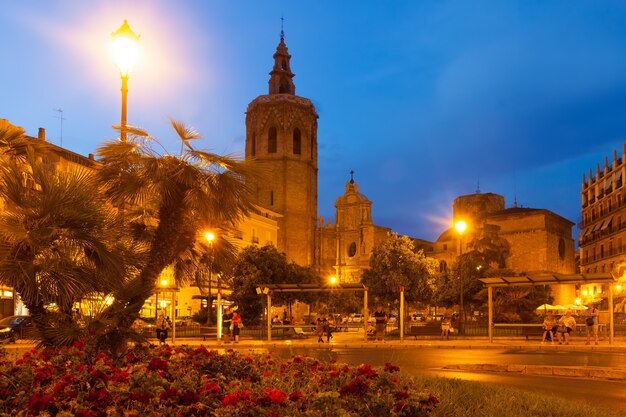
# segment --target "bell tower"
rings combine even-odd
[[[309,265],[313,264],[316,219],[317,213],[317,181],[318,165],[317,142],[317,112],[309,99],[296,96],[290,64],[291,57],[284,40],[284,34],[281,30],[280,41],[273,56],[274,62],[269,81],[269,94],[259,96],[248,105],[246,115],[246,136],[245,159],[260,167],[265,176],[255,186],[257,204],[279,214],[277,244],[279,250],[285,252],[289,260],[302,265]]]

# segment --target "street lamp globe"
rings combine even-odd
[[[207,231],[205,234],[205,240],[206,238],[207,242],[212,243],[215,239],[216,237],[214,233],[210,231]]]
[[[120,75],[124,78],[128,78],[129,74],[132,70],[136,62],[140,36],[134,33],[125,19],[124,22],[116,31],[112,33],[113,41],[113,53],[116,65],[117,65],[120,71]]]
[[[462,221],[457,221],[455,224],[455,228],[458,233],[462,235],[466,230],[467,228],[467,224],[466,222],[461,220]]]
[[[164,287],[168,286],[168,280],[166,279],[162,279],[160,283],[162,287]]]
[[[335,276],[331,276],[329,279],[329,283],[332,285],[335,285],[337,282],[337,278]]]

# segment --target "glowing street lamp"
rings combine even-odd
[[[461,333],[463,330],[465,316],[464,305],[464,286],[463,277],[459,275],[460,281],[460,297],[459,302],[460,316],[459,329]],[[467,228],[467,224],[464,220],[460,220],[455,223],[454,227],[459,235],[459,260],[463,254],[463,244],[462,240],[463,234]],[[459,272],[462,276],[462,269],[459,264]]]
[[[335,276],[331,276],[329,279],[329,283],[332,285],[338,284],[337,283],[337,278]]]
[[[137,55],[140,36],[134,33],[131,29],[126,20],[116,31],[112,33],[113,41],[113,50],[115,62],[119,69],[122,82],[121,92],[122,96],[121,123],[121,128],[120,141],[126,142],[127,114],[127,91],[128,93],[127,83],[129,75],[135,64]]]

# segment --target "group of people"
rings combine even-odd
[[[234,343],[238,343],[241,328],[243,328],[243,324],[241,316],[238,312],[238,307],[236,306],[231,309],[224,312],[222,316],[222,339],[224,343],[229,343],[231,338],[234,339]]]
[[[327,316],[321,315],[316,319],[315,326],[315,331],[318,338],[318,343],[324,343],[323,337],[326,336],[326,342],[329,343],[332,336],[333,327],[335,323],[334,317],[331,315]]]
[[[240,331],[243,326],[241,316],[238,312],[238,307],[236,306],[229,310],[225,311],[222,317],[222,335],[224,343],[229,343],[231,338],[233,338],[235,343],[239,342]],[[162,345],[164,344],[168,336],[168,332],[171,327],[170,318],[161,313],[157,319],[155,327],[156,331],[156,337]]]
[[[557,320],[552,311],[547,311],[543,324],[544,331],[542,338],[542,343],[548,340],[553,344],[557,340],[559,344],[565,343],[567,345],[570,341],[570,337],[571,333],[576,331],[577,325],[576,320],[569,309],[564,315]],[[593,304],[589,304],[584,313],[586,333],[586,345],[590,345],[592,337],[598,346],[598,322],[599,312]]]

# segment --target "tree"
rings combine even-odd
[[[255,173],[247,162],[195,149],[190,142],[201,137],[197,132],[173,120],[172,125],[181,141],[181,156],[159,153],[155,148],[158,142],[143,131],[136,129],[128,129],[128,141],[110,141],[97,150],[102,166],[97,174],[98,181],[111,205],[124,213],[129,208],[142,210],[143,216],[125,217],[127,228],[138,246],[144,248],[136,273],[130,277],[131,282],[116,294],[115,301],[108,310],[106,316],[117,323],[110,328],[112,335],[121,328],[129,327],[138,314],[146,299],[155,292],[158,277],[165,268],[178,262],[182,256],[194,256],[193,248],[198,248],[198,240],[205,239],[201,231],[211,227],[232,228],[246,214],[253,209],[249,185]],[[183,286],[194,277],[190,269],[201,264],[200,259],[187,263],[186,274],[177,277]],[[112,340],[109,334],[104,339]]]
[[[14,288],[34,318],[44,345],[49,346],[67,345],[79,338],[86,337],[89,329],[79,323],[73,304],[87,297],[103,297],[123,285],[124,275],[123,237],[118,234],[118,219],[106,206],[92,175],[84,169],[61,171],[48,162],[46,147],[28,140],[20,128],[6,127],[0,130],[0,151],[1,155],[0,190],[4,207],[0,214],[0,283]]]
[[[370,268],[364,271],[362,281],[372,298],[384,303],[391,303],[399,298],[400,286],[405,288],[405,298],[407,302],[426,302],[431,299],[435,284],[435,277],[439,264],[437,260],[425,256],[422,250],[415,252],[413,243],[410,238],[391,233],[387,240],[373,249],[370,261]]]
[[[242,250],[233,269],[230,284],[233,291],[231,297],[238,305],[245,320],[251,323],[257,323],[262,319],[263,305],[263,298],[257,293],[256,288],[263,284],[319,283],[319,277],[309,268],[303,267],[293,263],[288,263],[285,254],[279,252],[272,244],[261,247],[250,246]],[[272,294],[272,303],[276,305],[293,303],[295,301],[310,302],[312,295],[308,293],[297,293],[278,293]]]

